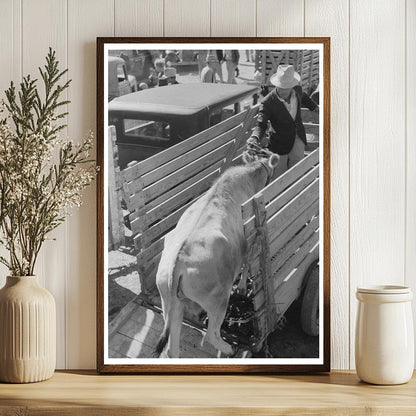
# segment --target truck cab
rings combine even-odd
[[[126,167],[129,162],[143,160],[188,138],[212,126],[241,111],[242,107],[250,106],[252,97],[256,91],[256,87],[244,85],[195,83],[171,85],[140,91],[114,99],[108,106],[109,124],[116,127],[117,142],[119,155],[119,164],[122,169]]]

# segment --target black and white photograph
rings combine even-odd
[[[107,40],[98,38],[98,112],[103,134],[102,205],[101,225],[102,251],[98,256],[102,293],[97,314],[102,333],[102,368],[112,371],[168,371],[176,366],[183,371],[253,371],[325,369],[329,362],[329,268],[328,226],[329,180],[329,118],[329,100],[324,99],[325,89],[329,89],[329,71],[324,71],[327,47],[321,40],[281,42],[273,41],[244,42],[213,40],[209,43],[194,41]]]

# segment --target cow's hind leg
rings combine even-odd
[[[165,327],[156,349],[156,353],[160,352],[159,358],[179,358],[180,351],[179,350],[181,327],[184,309],[184,306],[180,299],[176,296],[170,296],[166,278],[164,281],[161,277],[158,282],[158,289],[161,297],[163,316],[165,323]]]
[[[208,319],[208,325],[207,332],[204,338],[203,343],[206,341],[210,342],[212,345],[223,353],[228,356],[232,355],[234,352],[232,346],[226,342],[221,338],[220,332],[221,326],[224,320],[226,313],[228,304],[227,299],[215,307],[207,311]]]
[[[166,353],[169,358],[180,358],[180,337],[182,322],[184,311],[184,306],[182,302],[177,298],[171,300],[173,303],[171,307],[171,317],[170,334],[167,346]]]

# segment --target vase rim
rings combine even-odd
[[[363,287],[358,287],[357,289],[357,293],[380,294],[404,294],[411,293],[411,291],[410,287],[406,286],[394,285],[375,285],[371,286]]]
[[[26,275],[20,276],[8,275],[7,278],[16,278],[20,279],[29,278],[38,278],[38,276],[36,275]]]

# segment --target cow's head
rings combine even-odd
[[[277,165],[279,161],[279,156],[272,152],[259,146],[251,146],[246,150],[245,150],[242,156],[243,160],[246,165],[250,164],[257,163],[264,168],[267,173],[267,177],[264,186],[269,184],[273,175],[274,170]]]

